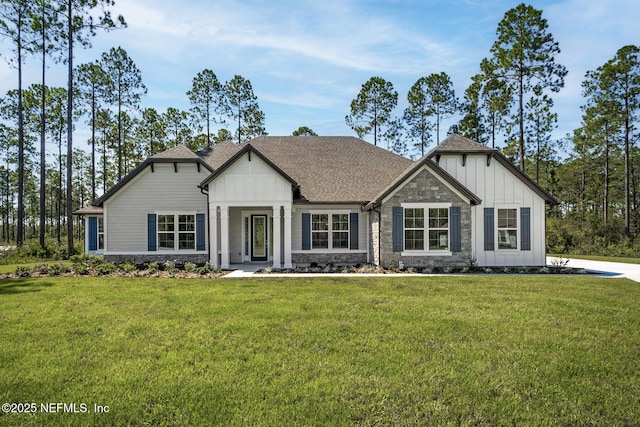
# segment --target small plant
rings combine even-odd
[[[471,271],[471,267],[467,265],[462,268],[461,273],[469,273]]]
[[[159,266],[157,262],[151,262],[147,264],[147,270],[149,273],[150,274],[154,274],[158,273],[159,269]]]
[[[448,274],[452,273],[453,271],[453,267],[449,266],[447,266],[443,268],[443,273]]]
[[[34,266],[32,271],[41,275],[46,276],[50,274],[51,273],[51,269],[49,265],[44,263],[42,264],[38,264]]]
[[[551,259],[551,264],[552,266],[557,268],[561,268],[565,267],[569,263],[569,259],[564,259],[566,258],[558,257],[560,258],[555,258]]]
[[[206,262],[205,264],[201,266],[196,269],[197,274],[204,275],[206,275],[212,272],[213,272],[213,268],[211,266],[210,262]]]
[[[547,266],[543,267],[538,271],[541,273],[546,274],[550,273],[551,270],[547,267],[545,267]]]
[[[478,267],[477,260],[474,256],[470,257],[467,263],[467,266],[469,270],[472,270]]]
[[[17,266],[15,274],[20,278],[25,278],[30,277],[31,271],[32,270],[28,267],[24,266]]]
[[[116,266],[114,263],[110,262],[103,262],[97,266],[95,270],[97,275],[107,275],[111,274],[116,270]]]
[[[411,274],[415,272],[413,267],[408,267],[406,270],[407,273]]]
[[[87,275],[89,274],[91,270],[90,269],[87,265],[81,264],[77,264],[73,266],[73,270],[75,274],[82,275]]]
[[[269,274],[273,272],[272,267],[265,267],[262,271],[264,272],[262,273]]]
[[[520,268],[519,271],[520,274],[528,274],[529,272],[529,267],[525,266],[524,266]]]
[[[502,273],[509,274],[511,272],[510,268],[506,266],[505,266],[502,271],[504,272]]]
[[[433,268],[431,267],[425,267],[424,269],[423,267],[422,273],[425,274],[432,274],[433,272]]]
[[[176,274],[179,270],[176,266],[176,263],[171,261],[166,261],[163,266],[163,270],[167,272],[172,275]]]
[[[183,266],[185,271],[189,273],[194,273],[197,267],[196,264],[195,264],[191,262],[185,262]]]
[[[487,274],[492,274],[493,272],[492,268],[488,267],[486,267],[485,269],[484,267],[484,272]]]
[[[119,268],[126,273],[129,274],[133,273],[137,269],[136,265],[130,262],[124,262],[119,265]]]
[[[56,276],[62,274],[68,273],[72,271],[71,267],[63,263],[55,263],[50,266],[50,275]]]

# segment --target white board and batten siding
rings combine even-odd
[[[217,205],[250,206],[271,206],[275,204],[292,204],[292,184],[258,156],[250,153],[246,153],[219,176],[209,184],[209,192],[211,201]]]
[[[545,200],[535,193],[532,189],[496,160],[493,157],[487,167],[487,154],[468,154],[464,167],[461,154],[447,154],[440,157],[439,165],[474,193],[482,200],[481,204],[472,207],[472,241],[473,253],[479,265],[486,266],[519,266],[528,265],[537,266],[546,264],[545,219]],[[484,249],[484,208],[530,208],[531,250],[520,250],[521,239],[518,235],[518,250],[501,250],[496,247],[492,252]],[[494,226],[496,235],[495,242],[497,242],[497,211],[495,212]]]
[[[147,167],[115,194],[104,203],[105,211],[105,233],[108,229],[108,239],[106,243],[105,254],[132,254],[147,253],[148,248],[147,229],[148,213],[198,214],[207,212],[207,196],[199,191],[198,184],[203,181],[210,172],[205,168],[199,167],[194,163],[178,163],[174,169],[174,163],[155,163],[152,170],[150,166]]]

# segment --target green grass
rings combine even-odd
[[[44,261],[24,263],[10,264],[6,264],[4,265],[0,264],[0,274],[7,274],[16,272],[17,267],[25,267],[32,268],[38,265],[45,264],[50,265],[59,264],[72,265],[72,261],[63,260],[61,261]]]
[[[628,257],[601,256],[595,255],[582,255],[566,254],[561,255],[548,255],[549,257],[564,258],[570,258],[590,260],[612,262],[616,262],[632,264],[640,264],[640,258]]]
[[[34,415],[0,413],[0,425],[169,425],[470,425],[634,425],[640,418],[640,285],[627,280],[590,277],[493,277],[259,278],[247,280],[191,280],[99,278],[49,278],[0,281],[0,402],[69,403],[109,406],[108,414],[38,413]]]

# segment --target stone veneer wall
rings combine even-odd
[[[316,263],[319,265],[325,265],[329,263],[336,265],[348,265],[350,266],[360,264],[367,264],[367,254],[359,252],[353,253],[346,252],[336,253],[301,253],[297,252],[292,254],[292,262],[298,266],[307,266],[312,263]]]
[[[131,262],[135,264],[140,264],[154,262],[161,264],[165,262],[175,262],[180,264],[188,262],[196,264],[205,264],[209,259],[208,254],[194,254],[184,255],[176,253],[177,254],[154,254],[126,255],[105,255],[104,260],[116,263]]]
[[[403,262],[406,267],[430,267],[463,266],[468,264],[472,256],[471,238],[472,234],[471,213],[471,206],[427,170],[423,170],[412,180],[408,182],[380,207],[381,215],[380,258],[380,265],[385,267],[392,266],[397,266],[399,261]],[[461,208],[461,223],[462,251],[453,253],[449,256],[401,256],[401,252],[393,252],[392,228],[392,210],[394,206],[399,206],[403,203],[450,203]],[[372,213],[372,221],[377,221],[377,213]],[[372,241],[379,239],[373,232]],[[376,257],[377,251],[372,253]]]

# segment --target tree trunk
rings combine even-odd
[[[42,71],[41,114],[40,167],[40,178],[39,211],[39,243],[41,248],[45,248],[46,218],[45,206],[46,196],[46,182],[45,178],[46,168],[45,143],[45,134],[46,130],[45,115],[46,102],[45,98],[46,94],[45,85],[46,61],[46,44],[45,21],[44,5],[43,3],[42,18]]]
[[[72,217],[73,213],[72,193],[72,176],[73,142],[72,138],[73,124],[73,50],[74,32],[72,19],[73,15],[72,11],[73,5],[73,0],[68,0],[67,6],[68,8],[68,80],[67,106],[67,171],[66,194],[67,237],[67,256],[73,255],[74,249],[73,221]]]
[[[21,38],[22,22],[22,11],[20,9],[17,28],[18,34],[17,50],[18,60],[18,173],[17,228],[16,242],[17,246],[22,246],[24,239],[24,150],[24,121],[22,83],[22,42]]]
[[[525,154],[524,145],[524,112],[523,103],[524,91],[523,72],[521,68],[519,76],[519,121],[519,146],[520,168],[524,173],[525,167],[525,163],[524,152]]]

